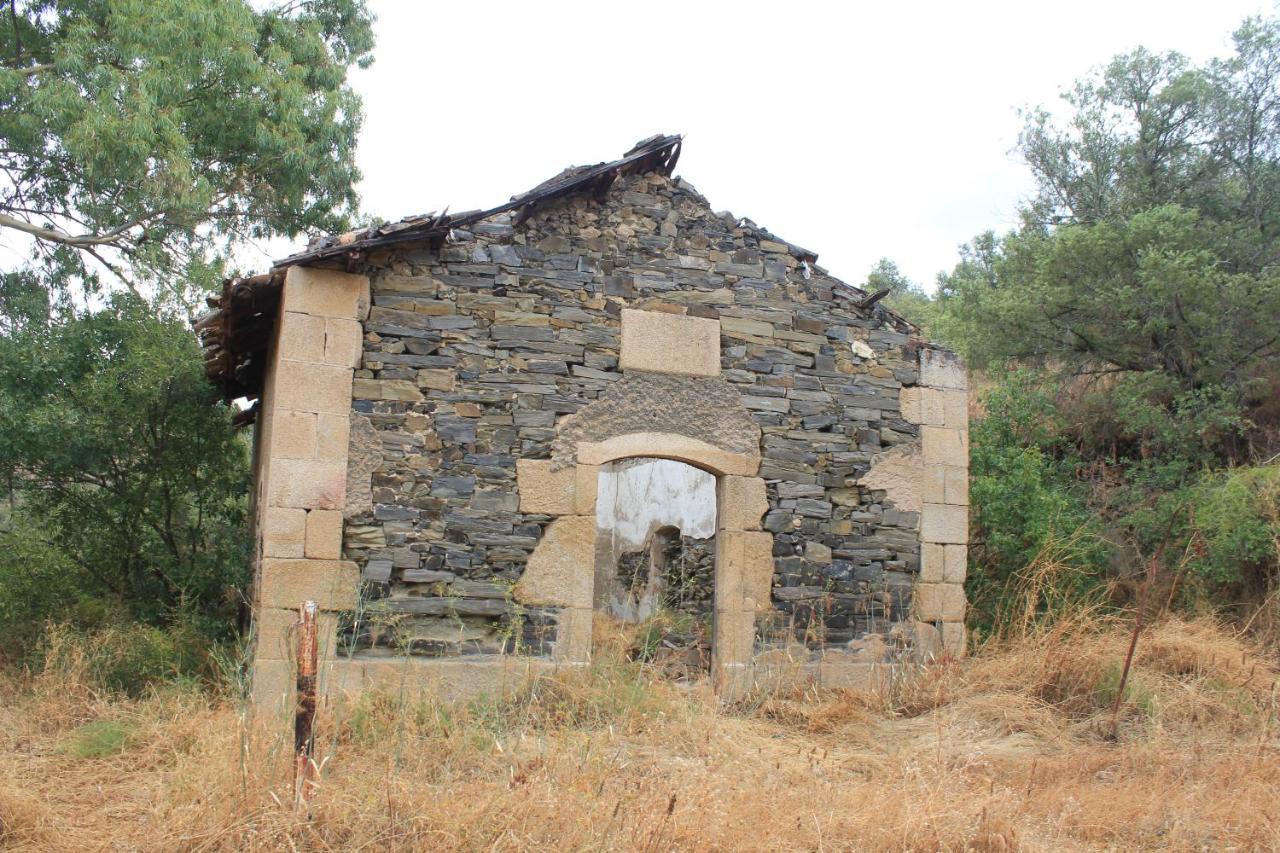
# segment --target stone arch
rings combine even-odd
[[[721,377],[680,376],[651,373],[630,373],[612,383],[598,399],[558,423],[551,455],[555,469],[577,464],[598,464],[627,456],[648,455],[679,459],[711,471],[728,461],[709,451],[712,447],[726,454],[740,456],[735,473],[742,473],[754,463],[753,475],[759,466],[761,430],[741,401],[740,392]],[[666,453],[649,453],[638,436],[650,436]]]
[[[630,458],[675,459],[716,475],[716,560],[713,615],[713,677],[720,692],[734,692],[746,683],[755,644],[755,612],[769,609],[773,570],[772,535],[761,529],[761,519],[768,508],[764,481],[759,478],[761,432],[732,385],[721,378],[632,373],[614,383],[601,398],[558,423],[551,460],[525,460],[517,474],[522,508],[554,515],[514,591],[518,601],[560,608],[554,655],[560,661],[585,664],[590,657],[595,575],[596,485],[601,465]]]

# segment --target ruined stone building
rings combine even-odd
[[[199,324],[209,375],[228,399],[249,398],[255,426],[255,696],[277,703],[291,687],[290,632],[300,602],[316,600],[322,610],[322,679],[328,690],[410,686],[453,696],[498,689],[534,672],[590,660],[593,622],[659,620],[669,635],[660,646],[731,693],[782,669],[828,684],[862,684],[896,662],[963,653],[967,522],[967,398],[964,366],[867,293],[828,276],[814,253],[711,206],[687,181],[673,177],[680,137],[649,138],[615,162],[570,169],[493,210],[416,217],[318,242],[259,276],[231,281]]]

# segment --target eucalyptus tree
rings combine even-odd
[[[236,241],[340,227],[355,205],[353,152],[361,119],[360,104],[348,81],[348,69],[372,61],[371,17],[361,0],[292,0],[267,6],[245,0],[9,0],[0,21],[0,237],[11,256],[30,256],[27,262],[6,264],[7,289],[38,285],[56,293],[81,284],[90,291],[126,288],[138,295],[165,295],[213,281]]]

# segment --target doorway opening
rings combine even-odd
[[[716,476],[684,462],[654,458],[631,458],[602,465],[598,476],[594,602],[597,641],[621,642],[630,658],[653,664],[675,677],[693,677],[710,671],[711,662],[716,550]]]

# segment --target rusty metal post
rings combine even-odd
[[[295,749],[295,804],[299,810],[306,811],[315,783],[314,778],[316,766],[313,760],[313,729],[317,700],[318,645],[318,607],[315,601],[306,601],[300,608],[300,620],[298,626],[298,642],[294,741]]]

